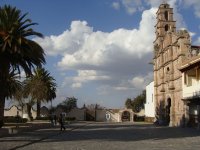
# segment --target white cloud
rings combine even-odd
[[[154,27],[156,23],[155,14],[157,10],[155,7],[160,5],[160,0],[149,0],[147,4],[153,7],[152,9],[143,11],[142,15],[142,19],[138,28],[136,29],[128,30],[123,28],[112,31],[113,32],[94,31],[92,26],[91,28],[86,21],[72,21],[70,28],[59,35],[48,36],[43,39],[34,39],[42,45],[48,55],[60,55],[61,59],[57,62],[57,67],[64,71],[74,70],[78,73],[74,76],[70,77],[66,77],[62,87],[69,86],[74,89],[83,87],[85,83],[92,82],[100,82],[98,90],[101,94],[109,93],[109,90],[123,91],[137,89],[143,89],[153,78],[150,72],[152,68],[148,66],[148,62],[150,62],[152,58],[153,42],[155,38]],[[132,13],[134,12],[135,7],[140,8],[142,1],[132,0],[121,0],[121,1],[113,3],[113,7],[118,9],[120,4],[127,8],[128,12],[128,7],[133,8]],[[177,14],[178,1],[174,0],[168,0],[169,4],[174,8],[175,14]],[[177,23],[184,26],[184,22],[181,15],[179,13],[176,17]],[[146,76],[142,76],[141,74],[147,74]]]
[[[136,87],[140,89],[144,89],[148,83],[150,83],[153,79],[153,73],[151,72],[149,73],[145,76],[136,76],[131,79],[133,80],[129,80],[130,84],[134,87]]]
[[[200,45],[200,37],[198,37],[196,41],[193,43],[196,45]]]
[[[126,85],[126,87],[124,86],[117,86],[119,87],[114,87],[115,91],[116,90],[122,91],[130,89],[130,87],[129,89]]]
[[[62,82],[62,87],[64,87],[68,85],[69,86],[70,84],[72,88],[80,88],[84,85],[82,84],[93,81],[101,81],[105,80],[105,81],[110,79],[110,77],[105,75],[100,75],[102,74],[95,72],[97,71],[91,70],[77,70],[77,75],[75,75],[71,77],[66,77],[63,83]]]
[[[189,35],[192,37],[196,35],[196,33],[194,32],[189,32]]]
[[[34,40],[41,44],[42,47],[46,50],[46,54],[55,56],[56,55],[64,55],[65,53],[70,54],[74,53],[75,51],[79,50],[82,45],[87,38],[89,34],[90,34],[93,32],[93,28],[87,26],[87,22],[85,21],[72,21],[70,28],[70,29],[65,31],[61,34],[56,36],[56,35],[47,36],[43,39],[39,38],[35,38],[32,40]]]
[[[136,12],[144,9],[144,6],[149,6],[153,8],[143,11],[141,20],[138,28],[128,30],[123,28],[115,30],[111,32],[95,31],[92,26],[85,21],[76,20],[71,22],[70,28],[66,29],[62,34],[58,35],[47,36],[43,39],[34,38],[36,41],[40,43],[45,50],[46,54],[52,56],[58,56],[59,60],[55,66],[60,69],[60,74],[64,75],[65,77],[62,83],[61,92],[57,94],[62,96],[69,93],[73,96],[79,96],[86,95],[91,97],[83,101],[91,101],[96,98],[96,94],[93,98],[91,91],[94,91],[108,102],[109,98],[114,99],[117,97],[122,100],[128,96],[136,96],[137,92],[141,92],[149,82],[153,80],[152,66],[148,65],[152,58],[153,44],[154,38],[155,40],[154,25],[156,24],[155,15],[157,8],[162,1],[160,0],[118,0],[112,3],[112,7],[117,10],[125,9],[130,15]],[[173,19],[177,21],[177,28],[187,27],[186,26],[182,16],[179,12],[180,2],[184,1],[186,6],[195,8],[197,4],[197,1],[175,0],[168,0],[168,2],[173,9],[175,17]],[[70,73],[65,73],[73,70],[73,74],[69,76]],[[200,45],[200,38],[195,43]],[[191,32],[191,37],[195,34]],[[111,105],[113,105],[113,101],[110,101]],[[81,91],[85,94],[80,95]],[[89,83],[95,83],[95,85]]]
[[[112,5],[113,8],[117,10],[121,9],[120,8],[120,3],[118,2],[113,2]]]
[[[74,77],[73,79],[74,81],[79,83],[84,82],[95,80],[107,80],[111,78],[105,75],[101,75],[97,74],[97,72],[93,70],[78,70],[78,76]]]
[[[82,83],[80,83],[76,82],[78,83],[73,83],[71,87],[74,88],[78,88],[82,87]]]
[[[122,57],[132,56],[133,59],[140,59],[143,55],[152,51],[152,43],[154,39],[155,12],[156,10],[154,9],[143,12],[142,19],[139,29],[128,30],[122,28],[109,33],[101,32],[102,31],[92,32],[90,31],[83,34],[77,35],[82,41],[81,46],[73,53],[68,53],[68,48],[67,46],[64,52],[63,51],[64,56],[58,64],[59,67],[63,69],[76,68],[81,68],[100,67],[115,63],[118,64],[119,59],[127,59]],[[82,27],[83,29],[87,28],[91,28],[86,25]],[[75,43],[73,42],[68,46],[70,47]],[[59,54],[59,50],[54,49],[54,53],[56,50]],[[68,39],[64,40],[68,43]],[[78,20],[79,24],[82,23]],[[81,27],[78,28],[81,30]],[[63,36],[59,35],[58,37]],[[62,47],[62,43],[61,44]]]
[[[145,73],[151,69],[151,67],[148,67],[148,63],[152,58],[153,40],[155,39],[154,26],[156,22],[155,17],[156,8],[152,8],[143,12],[142,17],[139,28],[130,30],[124,29],[123,28],[115,30],[109,33],[100,31],[93,31],[92,27],[88,25],[86,21],[72,21],[70,29],[68,29],[61,34],[47,37],[43,39],[34,39],[41,44],[47,54],[55,56],[58,55],[62,56],[60,61],[58,61],[57,66],[62,71],[68,70],[67,71],[73,70],[78,73],[74,76],[70,77],[66,77],[64,82],[62,84],[63,87],[71,85],[72,88],[78,88],[82,87],[84,83],[91,82],[101,82],[101,84],[109,85],[116,90],[126,90],[126,84],[122,85],[121,81],[124,75],[127,84],[133,75],[136,75],[135,70],[139,74]],[[127,89],[131,88],[129,84]]]
[[[131,15],[135,13],[136,11],[140,11],[144,10],[144,7],[142,5],[142,1],[140,0],[122,0],[122,4],[125,8],[127,12]]]

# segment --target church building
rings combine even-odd
[[[153,60],[154,78],[154,86],[155,110],[156,118],[166,124],[170,126],[180,126],[187,123],[189,120],[189,107],[183,98],[182,72],[181,68],[184,63],[189,61],[193,58],[192,52],[196,47],[191,45],[191,39],[189,34],[187,30],[182,30],[176,31],[176,22],[173,17],[173,8],[170,8],[169,4],[165,3],[160,5],[158,10],[156,14],[157,16],[157,22],[155,26],[155,30],[156,38],[154,42],[154,56]],[[197,47],[196,56],[199,52]]]

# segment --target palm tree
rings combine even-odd
[[[5,98],[10,99],[8,98],[12,98],[12,96],[16,94],[18,91],[22,89],[22,84],[19,79],[19,76],[15,73],[13,72],[15,71],[11,71],[4,82],[4,86],[1,90],[0,92],[4,93],[6,95]],[[1,123],[0,121],[0,128],[1,128],[3,124],[3,120]],[[5,104],[5,101],[4,102]]]
[[[6,81],[9,76],[10,72],[10,70],[16,73],[16,74],[20,74],[22,68],[25,72],[27,76],[30,75],[35,66],[40,66],[45,63],[44,52],[41,46],[35,42],[29,39],[30,36],[36,36],[43,37],[41,33],[35,32],[31,27],[37,23],[32,23],[31,19],[26,19],[27,13],[26,14],[22,14],[20,10],[15,7],[12,7],[8,5],[4,5],[6,6],[0,7],[0,87],[5,89],[4,90],[0,89],[0,124],[3,124],[4,109],[5,101],[6,97],[12,96],[14,94],[11,92],[6,92],[6,91],[7,82]]]
[[[55,79],[51,76],[49,72],[43,68],[38,68],[34,71],[34,75],[33,75],[25,80],[25,92],[27,96],[29,95],[33,101],[34,100],[37,104],[37,117],[40,117],[40,110],[41,102],[42,102],[46,101],[47,102],[55,98],[56,96],[56,86]]]

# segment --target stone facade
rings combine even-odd
[[[171,126],[178,126],[181,124],[181,120],[184,115],[184,104],[182,100],[182,75],[179,69],[181,65],[185,60],[189,59],[189,50],[191,46],[190,35],[186,30],[176,31],[176,23],[173,18],[173,9],[167,4],[161,4],[157,12],[157,23],[155,26],[155,30],[156,38],[154,42],[154,56],[153,60],[154,64],[154,85],[155,103],[156,109],[155,107],[156,115],[157,119],[161,120],[167,124]]]

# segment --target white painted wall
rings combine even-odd
[[[154,82],[151,82],[150,84],[146,86],[146,97],[145,112],[145,116],[148,117],[155,117],[155,111],[154,96]]]
[[[183,94],[183,98],[192,97],[200,94],[200,80],[198,80],[194,78],[192,79],[191,86],[187,86],[184,81],[184,73],[182,73],[182,80]]]

